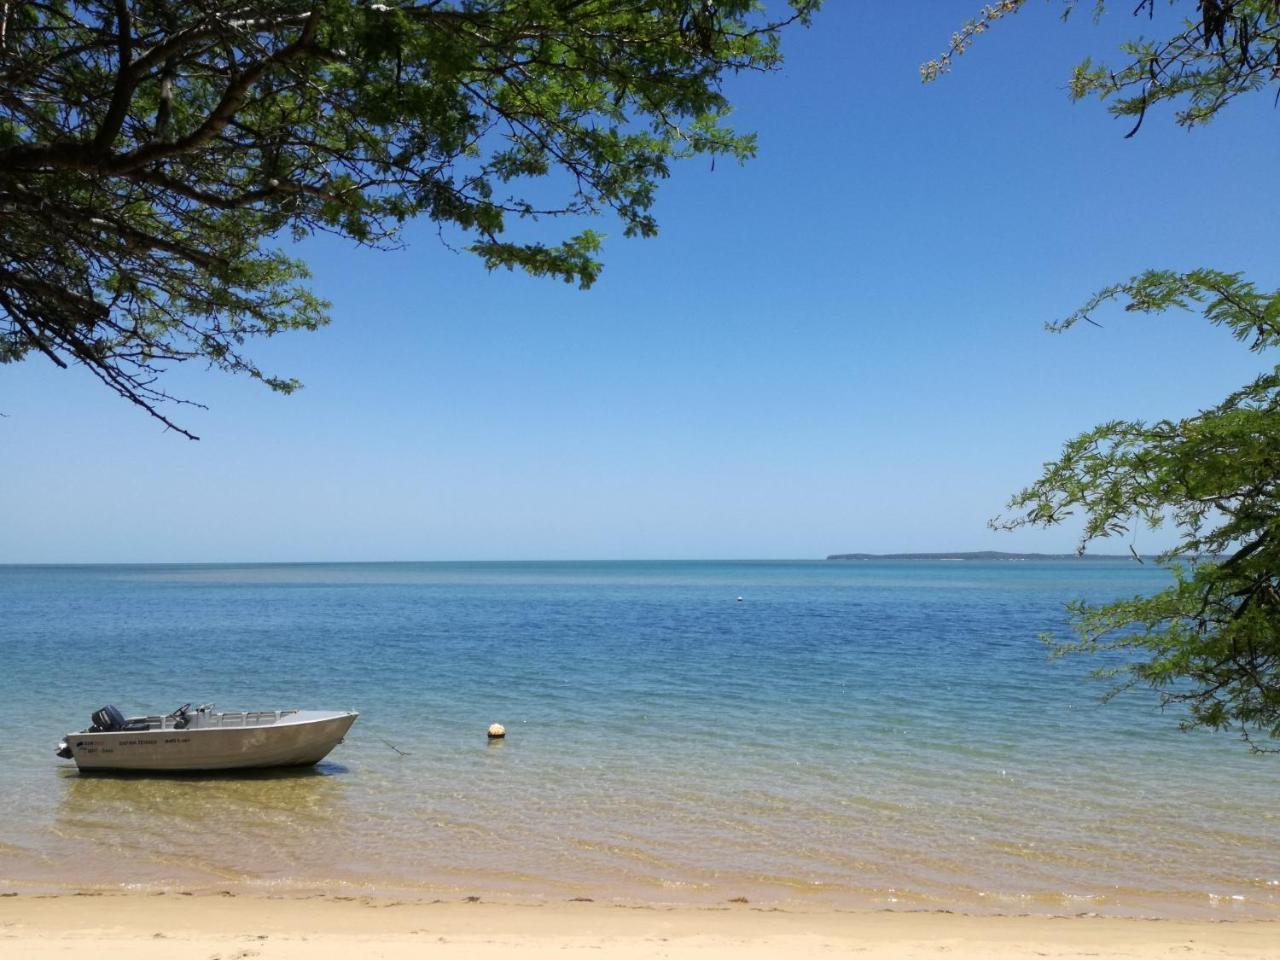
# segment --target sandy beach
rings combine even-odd
[[[983,917],[944,913],[870,912],[785,912],[735,904],[713,909],[620,907],[591,902],[527,905],[456,901],[418,902],[325,896],[301,899],[219,895],[123,894],[115,895],[7,895],[0,899],[0,955],[17,960],[84,957],[99,960],[156,960],[182,957],[203,960],[391,960],[428,956],[476,958],[606,956],[624,958],[735,958],[855,955],[866,960],[948,957],[957,960],[1025,957],[1154,959],[1158,957],[1273,958],[1280,952],[1280,923],[1263,921],[1216,922],[1030,917]]]

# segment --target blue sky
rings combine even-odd
[[[39,358],[0,369],[0,463],[6,495],[0,562],[819,557],[832,552],[952,549],[1071,550],[1074,530],[994,534],[984,524],[1070,435],[1109,418],[1178,416],[1213,403],[1267,363],[1194,317],[1105,316],[1105,326],[1054,337],[1041,329],[1102,285],[1148,266],[1220,266],[1280,284],[1269,252],[1275,220],[1276,112],[1269,93],[1235,105],[1209,127],[1190,133],[1153,114],[1135,139],[1096,103],[1070,104],[1064,85],[1082,55],[1111,53],[1118,38],[1149,27],[1120,8],[1097,27],[1085,16],[1062,25],[1052,4],[1033,4],[989,34],[941,82],[922,87],[916,70],[980,4],[975,0],[879,5],[873,24],[863,4],[831,0],[810,31],[791,34],[782,73],[732,81],[738,127],[759,131],[760,157],[744,167],[696,160],[678,167],[659,198],[660,237],[629,241],[607,220],[606,271],[591,291],[484,268],[442,246],[429,223],[409,229],[407,250],[378,254],[325,237],[301,244],[319,293],[334,302],[332,326],[257,345],[253,352],[270,370],[302,378],[307,388],[288,399],[238,379],[190,368],[171,377],[170,390],[211,406],[179,414],[203,439],[195,444],[163,431],[79,371],[60,372]],[[1142,532],[1138,549],[1164,547],[1168,537]]]

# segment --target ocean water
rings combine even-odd
[[[1062,629],[1067,599],[1124,596],[1160,587],[1168,574],[1129,562],[824,562],[820,561],[0,567],[0,890],[220,890],[705,904],[746,896],[755,905],[1218,917],[1280,917],[1280,756],[1254,756],[1229,736],[1181,733],[1144,692],[1102,706],[1086,660],[1049,661],[1037,635]],[[324,765],[302,774],[175,778],[81,776],[51,753],[62,733],[86,726],[92,709],[113,702],[129,713],[166,711],[192,699],[230,708],[359,708],[361,719]],[[484,730],[491,721],[506,724],[508,739],[490,744]]]

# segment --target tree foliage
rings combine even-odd
[[[264,373],[243,350],[248,339],[326,323],[328,306],[308,291],[306,266],[282,252],[274,238],[326,230],[375,247],[394,244],[398,226],[414,216],[431,219],[487,263],[588,285],[598,276],[601,235],[589,229],[556,241],[509,238],[512,222],[613,213],[627,235],[652,236],[655,191],[675,160],[697,155],[749,158],[755,141],[730,129],[722,80],[733,72],[776,68],[781,28],[808,19],[821,0],[793,0],[772,18],[752,0],[198,0],[8,0],[0,8],[0,363],[41,353],[60,366],[80,363],[111,388],[175,429],[158,376],[173,363],[195,359],[290,392],[298,383]]]
[[[999,529],[1055,525],[1078,511],[1084,518],[1081,551],[1094,539],[1126,535],[1135,524],[1172,525],[1180,534],[1177,544],[1160,559],[1173,564],[1174,586],[1155,594],[1098,605],[1075,603],[1070,608],[1077,641],[1057,646],[1059,652],[1130,650],[1142,655],[1107,673],[1121,678],[1121,687],[1143,682],[1161,691],[1163,704],[1186,706],[1184,725],[1237,730],[1250,740],[1280,737],[1280,367],[1275,367],[1209,409],[1179,420],[1107,422],[1069,441],[1036,482],[1011,500],[1012,516],[993,522]],[[1141,314],[1195,308],[1257,352],[1280,345],[1280,292],[1261,292],[1238,275],[1204,269],[1183,273],[1153,270],[1103,290],[1054,329],[1068,328],[1114,300]]]
[[[1139,0],[1136,5],[1109,3],[1104,0],[1061,0],[1064,19],[1083,5],[1099,18],[1110,8],[1121,7],[1156,24],[1157,16],[1174,21],[1174,29],[1155,39],[1139,37],[1122,45],[1120,65],[1112,66],[1086,58],[1075,69],[1070,86],[1071,96],[1077,100],[1092,96],[1110,101],[1110,111],[1135,120],[1127,136],[1134,136],[1151,107],[1166,102],[1178,105],[1177,122],[1188,127],[1204,123],[1238,95],[1256,91],[1275,81],[1280,73],[1280,0]],[[978,37],[1001,20],[1021,10],[1028,0],[1002,0],[986,5],[977,16],[965,23],[939,57],[921,66],[922,77],[927,83],[951,69],[955,59],[965,53]],[[1172,16],[1157,8],[1173,8]]]
[[[1112,693],[1141,683],[1158,691],[1163,705],[1183,708],[1182,726],[1237,731],[1258,751],[1280,736],[1280,369],[1278,365],[1208,409],[1178,420],[1107,422],[1069,441],[1036,482],[1011,499],[1008,516],[992,521],[997,529],[1055,525],[1076,513],[1084,519],[1080,551],[1096,539],[1127,534],[1136,525],[1173,528],[1179,539],[1159,560],[1171,566],[1173,585],[1163,591],[1104,604],[1073,603],[1069,609],[1076,640],[1053,644],[1057,653],[1117,651],[1123,665],[1098,671],[1117,681]],[[1158,40],[1139,39],[1125,45],[1126,64],[1115,70],[1086,61],[1075,70],[1071,95],[1110,98],[1112,112],[1133,118],[1132,137],[1151,108],[1165,101],[1179,104],[1176,121],[1189,127],[1206,122],[1234,98],[1280,80],[1280,2],[1273,0],[1175,2],[1167,5],[1179,9],[1173,32]],[[1081,309],[1048,328],[1057,332],[1088,321],[1111,305],[1142,314],[1195,310],[1258,353],[1280,346],[1280,291],[1263,291],[1237,273],[1198,269],[1184,272],[1151,270],[1097,292]],[[957,33],[944,57],[921,68],[926,81],[937,76],[988,27],[1024,6],[1024,0],[1007,0],[988,6]],[[1155,0],[1143,0],[1134,11],[1154,21],[1159,13]],[[1065,0],[1065,14],[1078,4]]]

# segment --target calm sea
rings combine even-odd
[[[1280,757],[1257,757],[1226,735],[1184,734],[1142,694],[1101,706],[1086,661],[1048,661],[1038,634],[1063,628],[1065,600],[1135,594],[1162,585],[1166,573],[1129,562],[682,562],[0,567],[0,888],[234,890],[707,904],[745,896],[754,904],[1228,917],[1280,915]],[[82,777],[52,754],[56,741],[106,702],[132,713],[166,711],[190,699],[232,707],[359,708],[362,718],[325,764],[305,775],[187,779]],[[484,729],[494,720],[508,726],[507,741],[489,744]]]

